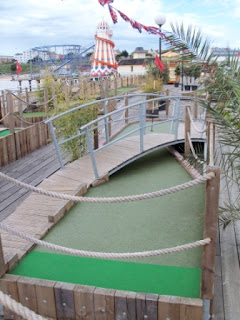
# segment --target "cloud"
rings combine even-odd
[[[108,22],[113,31],[113,39],[120,50],[124,50],[133,51],[135,47],[140,46],[147,48],[158,48],[158,37],[150,35],[143,31],[141,35],[118,16],[118,24],[113,25],[107,7],[103,7],[99,5],[97,0],[26,0],[22,1],[16,0],[1,0],[0,7],[0,19],[1,41],[0,54],[13,54],[19,51],[27,50],[36,46],[55,44],[66,44],[71,43],[80,44],[84,46],[89,46],[94,43],[94,38],[97,23],[103,18]],[[240,17],[240,0],[224,0],[220,1],[210,0],[195,0],[197,1],[172,0],[170,4],[163,0],[115,0],[114,6],[125,13],[131,18],[146,25],[154,25],[154,16],[158,13],[166,12],[167,18],[167,22],[164,28],[170,30],[170,21],[183,21],[187,25],[191,24],[200,27],[205,34],[215,39],[215,43],[223,44],[228,36],[229,45],[237,43],[235,30],[240,27],[237,17]],[[234,9],[230,11],[229,6]],[[224,26],[222,22],[224,18]]]

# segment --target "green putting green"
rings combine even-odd
[[[10,130],[8,129],[7,129],[3,131],[0,131],[0,137],[6,136],[10,134]],[[15,129],[14,132],[20,131],[19,130],[19,129]]]
[[[171,247],[195,241],[203,238],[204,185],[201,184],[186,190],[158,198],[128,203],[100,204],[81,203],[74,206],[68,213],[49,233],[43,240],[53,243],[73,248],[93,251],[118,252],[130,252],[150,250]],[[42,247],[36,247],[34,252],[30,253],[11,273],[21,275],[111,288],[163,294],[169,294],[195,298],[200,295],[200,284],[202,247],[162,256],[145,258],[130,259],[126,262],[91,259],[61,255]],[[160,150],[138,160],[111,176],[109,182],[89,190],[86,196],[95,197],[138,194],[159,190],[180,184],[190,180],[190,176],[166,150]],[[74,265],[78,266],[76,271]]]
[[[18,275],[56,281],[94,286],[105,288],[131,291],[138,292],[152,293],[178,296],[194,298],[199,298],[201,270],[199,269],[168,266],[164,266],[141,264],[127,262],[95,259],[39,252],[31,252],[11,273]]]

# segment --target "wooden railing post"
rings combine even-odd
[[[96,127],[93,131],[94,137],[94,150],[98,149],[99,145],[99,139],[98,130]]]
[[[28,88],[25,88],[25,94],[26,98],[27,108],[29,107],[30,100],[29,99],[29,95]],[[21,91],[21,90],[20,89],[20,91]]]
[[[166,117],[168,117],[169,113],[169,99],[166,99]],[[169,89],[167,89],[166,92],[166,96],[169,96]]]
[[[5,106],[6,108],[5,103],[5,94],[4,90],[1,91],[2,101],[2,116],[5,116],[7,112],[6,113],[6,109]]]
[[[215,142],[215,122],[213,119],[209,119],[209,117],[206,121],[207,129],[207,158],[210,165],[213,166],[214,164],[214,160]]]
[[[52,85],[52,92],[53,106],[54,109],[57,109],[57,103],[56,90],[55,81]]]
[[[5,273],[7,270],[7,266],[5,262],[3,251],[2,243],[1,238],[1,234],[0,237],[0,277],[2,277]]]
[[[189,116],[188,111],[188,107],[190,110],[190,107],[189,106],[185,106],[185,157],[189,157],[190,155],[190,145],[188,137],[188,134],[191,135],[191,125]]]
[[[117,92],[117,79],[115,76],[114,81],[114,94],[116,97],[118,93]]]
[[[125,124],[128,124],[129,122],[129,118],[128,120],[129,114],[129,109],[126,109],[125,112]],[[128,106],[129,104],[129,99],[128,94],[126,94],[125,99],[125,106]]]
[[[215,260],[216,248],[218,229],[218,210],[219,202],[220,180],[220,168],[215,166],[211,167],[209,166],[207,169],[207,173],[211,172],[215,173],[215,177],[210,180],[206,181],[205,206],[204,233],[204,238],[211,238],[211,243],[203,247],[202,270],[201,293],[202,299],[208,299],[212,300],[214,292],[214,282]]]
[[[48,99],[49,101],[48,89],[46,88],[44,88],[44,100],[45,110],[46,114],[48,114],[49,106]]]
[[[21,98],[21,94],[20,89],[17,94],[18,98],[18,110],[20,118],[22,119],[23,115],[22,105],[22,101],[20,100]],[[23,127],[23,122],[24,121],[20,120],[20,126]]]
[[[194,99],[195,97],[194,102],[194,111],[193,109],[194,114],[195,115],[193,115],[195,119],[198,118],[198,107],[197,96],[197,92],[194,93]]]
[[[11,91],[8,91],[7,94],[7,108],[9,113],[8,118],[8,123],[9,129],[11,134],[14,134],[14,127],[13,110],[13,101]]]

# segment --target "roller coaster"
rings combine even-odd
[[[31,61],[32,69],[40,74],[42,70],[46,70],[47,67],[54,75],[69,75],[76,74],[80,71],[84,72],[90,71],[91,63],[90,57],[86,54],[93,49],[95,45],[92,45],[86,48],[80,45],[72,44],[63,44],[61,45],[49,45],[36,47],[31,49],[33,58]]]

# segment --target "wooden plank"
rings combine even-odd
[[[66,283],[62,283],[58,282],[54,287],[55,298],[57,317],[57,319],[75,319],[75,315],[76,315],[75,311],[74,298],[74,289],[75,285]]]
[[[143,320],[147,319],[152,320],[157,320],[158,314],[158,295],[149,294],[137,293],[136,298],[136,304],[137,316],[137,320]]]
[[[17,285],[19,297],[19,302],[31,310],[36,312],[37,314],[38,312],[37,299],[36,292],[34,284],[35,284],[35,280],[30,278],[20,277],[17,281]]]
[[[95,319],[94,310],[94,293],[95,287],[76,285],[74,289],[74,299],[75,305],[76,319],[86,320],[90,320]]]
[[[5,273],[7,270],[7,266],[5,262],[3,251],[2,241],[1,238],[1,233],[0,236],[0,277],[5,274]]]
[[[211,243],[203,247],[202,270],[201,293],[202,299],[208,299],[213,300],[214,281],[215,261],[217,239],[218,229],[218,211],[219,201],[220,179],[220,168],[214,167],[208,167],[207,173],[211,172],[215,172],[215,177],[210,180],[206,181],[205,211],[204,228],[204,238],[211,238]]]
[[[180,320],[202,320],[203,318],[203,301],[199,299],[195,299],[181,298],[180,315]]]
[[[19,302],[19,297],[18,293],[17,282],[19,278],[18,276],[11,275],[5,274],[0,280],[0,290],[7,294],[13,299],[18,302]],[[10,319],[21,320],[22,318],[10,310],[4,307],[4,318],[6,319]]]
[[[128,292],[122,291],[118,291],[118,289],[115,293],[115,319],[120,320],[127,320],[131,319],[129,318],[127,302],[127,296]]]
[[[182,320],[184,319],[180,318],[180,311],[181,299],[180,297],[166,296],[159,296],[158,303],[158,320],[174,319],[175,320]]]
[[[42,280],[35,280],[35,284],[37,300],[39,314],[45,317],[48,317],[56,319],[57,316],[56,311],[55,301],[54,290],[54,286],[57,282]]]
[[[132,319],[130,320],[135,320],[137,318],[136,309],[136,295],[138,295],[134,292],[128,292],[127,296],[127,300],[128,316],[129,320]]]
[[[94,302],[95,320],[114,320],[114,297],[115,291],[110,289],[108,289],[96,288],[94,292]]]

